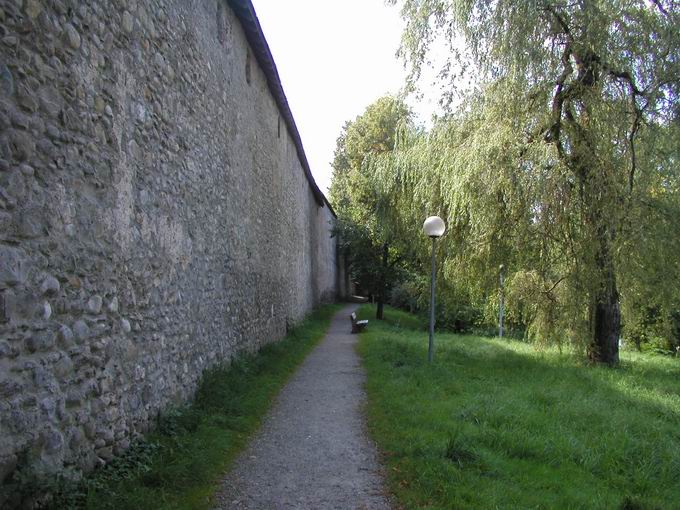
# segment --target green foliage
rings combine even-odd
[[[398,278],[400,264],[410,248],[403,233],[402,196],[385,192],[372,170],[370,161],[380,159],[391,153],[397,146],[401,131],[409,130],[411,113],[402,100],[388,96],[379,99],[367,107],[364,113],[353,121],[346,124],[337,144],[333,166],[335,172],[329,193],[339,217],[335,233],[350,265],[353,280],[359,283],[362,290],[377,297],[380,302],[384,302],[391,286]]]
[[[435,305],[435,319],[436,329],[459,332],[469,332],[477,328],[482,320],[482,315],[478,306],[473,303],[467,290],[464,286],[458,286],[446,279],[437,283]],[[399,284],[394,287],[390,296],[389,305],[419,315],[429,321],[430,305],[430,276],[427,272],[420,275],[416,273],[406,273]]]
[[[396,222],[395,197],[383,192],[372,177],[368,162],[372,159],[379,158],[393,151],[397,145],[400,131],[409,129],[411,114],[404,102],[396,98],[388,96],[378,99],[366,108],[365,112],[354,120],[346,123],[338,140],[333,163],[333,178],[329,192],[330,197],[340,218],[346,221],[363,226],[376,245],[391,241],[395,235]]]
[[[389,288],[396,279],[398,271],[394,263],[390,264],[389,255],[389,245],[381,244],[373,237],[367,227],[340,216],[337,221],[334,232],[338,239],[338,248],[344,252],[347,263],[348,261],[352,281],[358,282],[361,290],[367,294],[374,295],[379,295],[385,291],[385,287]],[[386,248],[388,261],[384,264],[383,259]]]
[[[411,313],[416,313],[423,310],[422,298],[425,294],[425,288],[427,284],[424,277],[413,276],[401,282],[400,282],[392,288],[389,298],[389,304],[394,307],[404,310]]]
[[[454,509],[485,508],[673,508],[680,499],[680,435],[676,427],[680,416],[680,359],[632,352],[624,353],[619,368],[591,367],[552,348],[539,349],[522,342],[445,334],[436,334],[434,363],[427,364],[427,334],[422,326],[410,331],[404,328],[405,324],[419,325],[416,317],[387,308],[385,321],[371,325],[361,336],[359,350],[367,370],[368,414],[369,431],[384,454],[390,487],[403,508]],[[364,317],[373,313],[367,305],[358,314]]]
[[[127,453],[80,481],[61,479],[35,479],[25,486],[37,493],[49,490],[54,495],[50,502],[45,502],[44,507],[58,509],[136,510],[141,509],[198,509],[211,507],[211,499],[219,481],[236,455],[247,443],[278,392],[315,344],[323,337],[333,315],[341,307],[330,305],[320,309],[290,332],[285,339],[265,346],[256,355],[245,355],[236,359],[228,366],[214,368],[205,372],[192,405],[170,410],[160,417],[155,431],[131,447]]]
[[[3,482],[3,489],[11,496],[6,504],[12,509],[21,505],[27,508],[49,508],[54,500],[59,502],[56,508],[76,508],[76,503],[84,498],[85,490],[80,481],[80,474],[74,470],[67,468],[55,476],[47,476],[42,472],[32,467],[27,452],[22,452],[19,457],[15,471],[11,474],[10,479]]]
[[[362,161],[367,181],[358,184],[383,191],[400,209],[403,239],[418,239],[416,229],[424,217],[436,212],[446,220],[450,230],[441,242],[437,260],[443,260],[442,278],[452,290],[466,289],[467,301],[489,322],[498,296],[497,267],[502,263],[509,269],[508,317],[537,341],[575,346],[598,361],[617,362],[621,308],[627,333],[636,336],[647,308],[658,308],[660,318],[646,336],[660,336],[672,347],[673,316],[680,310],[680,221],[680,133],[678,97],[680,82],[680,17],[670,2],[565,2],[561,0],[538,2],[443,0],[403,0],[401,9],[407,24],[401,52],[412,66],[412,81],[417,79],[433,45],[448,43],[450,51],[441,71],[450,98],[459,93],[463,103],[438,120],[428,134],[412,128],[403,132],[393,151]],[[426,247],[418,241],[411,243],[412,268],[422,271]],[[460,77],[472,80],[472,87],[462,90]]]
[[[649,344],[669,352],[676,347],[680,298],[680,114],[677,100],[680,86],[680,16],[671,2],[616,1],[572,2],[549,0],[539,2],[444,0],[398,0],[407,23],[401,52],[411,66],[411,81],[414,85],[432,53],[448,45],[441,73],[445,103],[458,94],[459,106],[448,110],[427,133],[411,125],[407,109],[394,98],[381,98],[354,122],[347,124],[338,144],[331,196],[339,208],[349,250],[354,249],[354,276],[380,296],[391,284],[394,303],[422,314],[427,308],[428,287],[420,275],[428,274],[429,244],[420,231],[421,220],[432,213],[444,217],[449,232],[437,243],[438,277],[438,325],[459,330],[494,327],[498,311],[498,265],[508,268],[506,301],[508,325],[538,343],[573,347],[595,360],[615,364],[618,359],[618,342],[622,330],[629,345]],[[396,261],[401,270],[388,274],[385,259]]]

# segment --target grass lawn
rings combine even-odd
[[[427,364],[427,334],[409,315],[389,308],[384,322],[371,320],[366,332],[361,335],[359,349],[368,372],[368,418],[370,432],[384,454],[390,488],[404,508],[452,509],[535,508],[680,509],[680,359],[623,352],[620,369],[589,366],[573,356],[550,350],[537,351],[528,343],[470,336],[435,334],[435,362]],[[366,304],[359,312],[361,318],[373,318],[374,309]]]
[[[96,472],[78,487],[69,486],[62,488],[62,495],[53,505],[57,508],[73,508],[125,510],[176,509],[196,510],[208,508],[219,481],[236,455],[246,444],[253,432],[257,430],[273,399],[308,353],[324,335],[332,317],[342,305],[330,305],[322,308],[296,328],[283,340],[264,347],[258,355],[242,357],[226,368],[217,369],[206,373],[197,393],[195,402],[189,407],[169,413],[161,420],[157,431],[147,437],[144,442],[131,449],[129,454]]]

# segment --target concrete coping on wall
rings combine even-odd
[[[297,154],[316,201],[321,207],[327,206],[332,214],[337,217],[330,203],[318,186],[312,174],[303,146],[301,138],[288,103],[275,63],[251,0],[227,0],[243,27],[247,40],[251,47],[256,58],[266,77],[269,88],[284,119],[296,147]]]

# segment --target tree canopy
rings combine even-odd
[[[334,174],[329,194],[338,212],[338,232],[341,247],[347,248],[347,257],[355,280],[359,281],[364,289],[377,298],[379,305],[377,315],[382,319],[382,306],[397,270],[397,264],[401,259],[399,252],[405,246],[402,223],[403,196],[386,192],[372,174],[371,162],[385,157],[394,151],[401,132],[412,129],[411,114],[404,102],[394,97],[386,96],[369,105],[363,114],[346,124],[338,140],[333,164]]]
[[[680,314],[680,179],[678,161],[680,146],[680,108],[677,101],[680,82],[680,19],[673,2],[621,0],[606,1],[403,0],[402,13],[407,22],[401,51],[411,66],[411,79],[416,81],[432,50],[444,42],[450,50],[439,75],[448,83],[444,100],[460,95],[459,106],[451,106],[427,133],[409,126],[383,147],[360,129],[345,130],[345,145],[356,148],[356,154],[335,153],[358,170],[365,181],[355,180],[348,202],[364,211],[354,221],[366,225],[379,221],[373,212],[398,208],[399,228],[391,230],[391,240],[418,224],[416,216],[437,212],[445,217],[451,232],[442,240],[446,254],[444,276],[450,282],[463,282],[481,309],[493,309],[499,263],[508,267],[510,317],[527,324],[529,335],[542,341],[569,342],[584,349],[594,361],[616,364],[623,317],[627,337],[639,343],[642,328],[669,339]],[[459,86],[465,76],[474,78],[472,89]],[[357,153],[383,156],[358,158]]]

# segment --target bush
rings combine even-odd
[[[391,290],[389,298],[389,304],[394,307],[401,309],[410,313],[415,313],[420,310],[419,301],[422,294],[422,283],[414,280],[408,280],[395,285]]]
[[[674,310],[669,313],[659,306],[647,306],[627,315],[623,330],[624,339],[630,344],[634,345],[638,351],[654,351],[666,353],[673,353],[680,344],[680,311]]]
[[[435,304],[436,308],[435,317],[437,329],[458,332],[470,332],[479,321],[482,316],[482,310],[472,302],[468,293],[464,290],[455,287],[442,280],[437,283],[437,288]],[[409,277],[393,287],[388,304],[394,307],[408,312],[425,316],[429,315],[430,293],[430,281],[428,277],[409,275]]]

